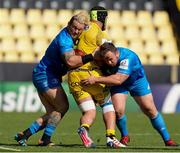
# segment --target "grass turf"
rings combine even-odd
[[[97,146],[96,148],[88,149],[84,148],[79,137],[77,133],[77,129],[79,126],[79,119],[81,115],[79,111],[69,111],[61,122],[53,136],[52,141],[57,145],[53,147],[36,147],[37,143],[43,132],[40,132],[30,138],[28,142],[28,146],[24,147],[18,146],[14,139],[14,135],[19,131],[21,131],[28,127],[41,113],[8,113],[0,112],[0,152],[8,151],[37,152],[180,152],[180,147],[176,148],[165,147],[163,142],[159,134],[152,128],[151,124],[145,115],[141,113],[127,113],[128,123],[128,127],[131,139],[128,148],[112,149],[106,148],[105,130],[100,110],[98,111],[96,120],[90,130],[90,134]],[[176,141],[180,143],[180,113],[170,114],[163,115],[167,125],[169,131],[172,138]],[[120,139],[120,134],[118,130],[116,130],[116,136]]]

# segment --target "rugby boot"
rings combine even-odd
[[[127,134],[127,136],[123,136],[120,141],[121,143],[127,146],[128,146],[129,141],[130,143],[130,138]]]
[[[27,146],[27,139],[23,133],[24,132],[20,132],[16,134],[14,138],[18,143],[20,146]]]
[[[107,147],[114,148],[118,148],[125,147],[127,146],[123,144],[113,135],[109,136],[106,136],[107,140]]]
[[[174,141],[170,139],[171,140],[165,141],[165,146],[174,147],[180,146],[179,144],[178,144]]]
[[[79,127],[77,132],[78,132],[79,135],[82,141],[84,146],[87,148],[95,148],[96,146],[90,137],[89,138],[88,131],[87,132],[86,128],[83,127]]]

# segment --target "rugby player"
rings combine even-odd
[[[92,61],[80,67],[69,72],[68,77],[68,81],[71,93],[72,93],[78,105],[82,112],[82,115],[80,119],[80,127],[78,128],[78,132],[83,143],[85,147],[94,147],[94,142],[90,137],[88,133],[90,127],[94,121],[96,114],[96,110],[95,103],[97,103],[101,106],[104,120],[106,128],[107,146],[116,148],[125,147],[115,138],[115,114],[113,106],[110,98],[109,89],[103,84],[97,84],[85,87],[80,84],[81,80],[86,78],[90,76],[89,73],[91,73],[96,76],[102,75],[100,70],[96,62]],[[94,7],[90,10],[90,18],[91,22],[88,29],[83,32],[80,37],[78,42],[77,47],[76,53],[82,56],[93,53],[93,51],[105,41],[107,41],[107,35],[104,31],[106,28],[106,20],[108,13],[106,9],[102,7],[98,6]]]
[[[100,84],[102,83],[111,86],[111,95],[113,104],[117,115],[119,120],[123,117],[125,110],[125,105],[128,93],[129,92],[133,97],[142,110],[149,118],[153,127],[157,130],[161,136],[166,146],[178,146],[178,144],[171,139],[165,123],[161,114],[157,110],[153,98],[149,83],[146,76],[143,66],[140,60],[136,54],[132,51],[127,48],[117,48],[111,43],[104,43],[100,48],[100,54],[105,63],[109,66],[109,69],[106,65],[106,76],[101,76],[97,77],[92,74],[89,78],[82,81],[85,86],[96,84]]]
[[[34,85],[36,88],[41,101],[45,108],[46,112],[45,114],[34,121],[27,129],[22,132],[16,134],[15,139],[21,146],[26,146],[28,138],[32,135],[38,132],[39,130],[44,129],[43,137],[39,140],[39,146],[49,146],[54,144],[51,141],[51,137],[59,123],[67,111],[69,107],[69,105],[66,94],[61,85],[62,80],[62,76],[65,75],[70,68],[74,68],[82,65],[94,59],[92,58],[87,58],[88,55],[83,56],[75,55],[74,48],[74,43],[78,38],[83,31],[89,24],[89,17],[88,13],[81,12],[78,14],[73,16],[70,20],[67,26],[61,30],[50,44],[45,53],[45,54],[40,61],[33,70],[33,75],[32,77]]]

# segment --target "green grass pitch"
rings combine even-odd
[[[24,147],[18,146],[14,139],[14,135],[19,131],[23,130],[29,126],[31,122],[38,117],[42,113],[0,113],[0,153],[5,151],[9,152],[13,151],[32,152],[180,152],[180,147],[176,148],[165,147],[163,142],[159,134],[152,128],[151,124],[145,115],[139,112],[133,113],[127,112],[128,124],[129,131],[131,138],[128,148],[110,149],[106,147],[105,130],[100,110],[97,113],[97,117],[95,122],[90,130],[90,134],[97,146],[96,148],[87,149],[83,147],[80,139],[77,133],[77,129],[79,126],[79,119],[82,114],[78,111],[69,111],[61,122],[53,136],[52,141],[57,145],[53,147],[37,147],[36,145],[38,141],[42,134],[41,132],[31,137],[28,142],[28,146]],[[176,141],[180,143],[180,113],[175,114],[163,115],[172,138]],[[116,134],[118,138],[120,138],[120,134],[118,130],[116,130]]]

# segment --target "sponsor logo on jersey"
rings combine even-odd
[[[128,69],[129,61],[128,59],[125,59],[121,61],[120,64],[119,68],[124,69],[128,70],[126,69]]]

